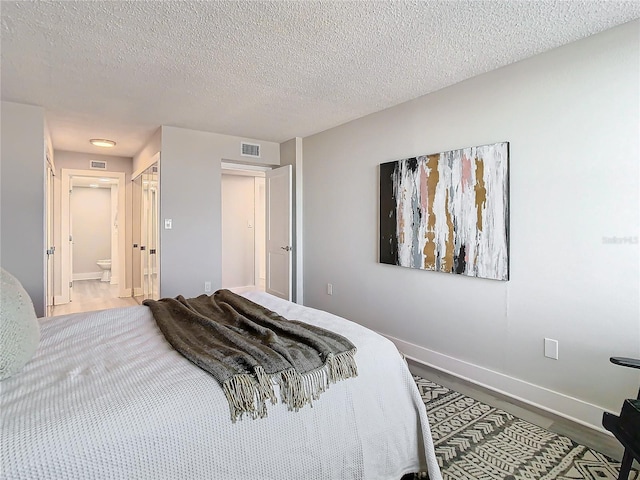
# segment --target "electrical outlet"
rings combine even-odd
[[[327,295],[332,295],[333,293],[333,287],[331,283],[327,283]]]
[[[205,293],[207,293],[211,292],[212,286],[210,281],[208,281],[204,283],[204,287]]]
[[[548,358],[558,360],[558,341],[554,339],[546,338],[544,340],[544,356]]]

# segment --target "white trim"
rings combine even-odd
[[[482,367],[457,359],[388,335],[381,334],[394,343],[407,359],[441,371],[527,404],[570,420],[588,428],[610,435],[601,425],[604,408],[564,394]]]
[[[299,137],[295,137],[295,144],[296,151],[295,158],[295,197],[294,201],[295,209],[295,242],[296,270],[295,274],[296,288],[296,295],[295,302],[302,305],[304,304],[304,274],[303,270],[304,266],[303,253],[304,249],[303,236],[303,139]]]
[[[254,240],[254,269],[253,280],[256,285],[259,281],[260,275],[260,266],[261,253],[260,248],[264,246],[264,231],[260,235],[257,228],[258,220],[258,206],[265,203],[264,200],[260,203],[260,187],[259,182],[255,179],[259,177],[254,177],[254,199],[253,206],[254,216],[253,220]],[[262,224],[265,225],[265,213],[261,217]],[[263,181],[263,192],[265,187]],[[262,242],[258,241],[262,239]]]
[[[60,248],[61,263],[60,261],[61,273],[61,291],[60,300],[55,300],[55,305],[66,304],[70,302],[70,289],[69,284],[72,274],[70,270],[70,250],[68,237],[70,228],[69,217],[69,209],[70,211],[69,199],[70,175],[65,175],[66,169],[61,169],[62,184],[61,195],[61,228],[60,233],[61,237]]]
[[[227,161],[221,161],[221,168],[225,174],[227,170],[237,172],[238,175],[242,175],[259,176],[264,177],[266,171],[272,170],[271,166],[260,165],[240,163],[233,162]]]
[[[118,219],[126,219],[126,202],[125,173],[121,172],[71,169],[61,168],[62,185],[61,198],[61,243],[60,247],[61,255],[61,286],[62,290],[61,301],[55,304],[70,303],[70,290],[68,286],[73,274],[70,270],[70,246],[68,241],[70,212],[69,192],[72,176],[84,176],[100,178],[114,178],[118,180]],[[125,228],[118,228],[118,272],[126,272],[126,241]],[[119,297],[124,298],[131,296],[123,282],[119,283]],[[126,225],[125,220],[118,220],[122,226]]]
[[[233,287],[228,287],[228,291],[229,290],[235,293],[239,294],[251,291],[253,291],[257,290],[256,286],[254,285],[249,285],[245,286]]]
[[[82,280],[94,280],[98,279],[98,280],[102,278],[102,273],[100,270],[99,272],[77,273],[76,273],[72,275],[72,279],[73,281]]]
[[[158,169],[158,173],[160,172],[159,171],[160,152],[156,152],[151,158],[148,162],[148,163],[143,164],[140,168],[131,174],[131,180],[133,181],[143,173],[150,167],[157,163]]]

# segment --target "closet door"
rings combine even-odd
[[[148,289],[145,293],[145,297],[153,299],[159,299],[159,201],[158,180],[157,165],[150,168],[150,170],[147,174],[147,224],[146,222],[148,251],[147,255],[148,277]]]
[[[159,285],[160,279],[159,262],[159,186],[158,166],[156,162],[140,175],[141,180],[140,219],[140,249],[141,299],[159,299]]]
[[[142,237],[142,175],[139,176],[133,180],[132,193],[132,238],[133,242],[132,249],[132,276],[133,296],[140,304],[143,299],[142,270],[142,251],[141,253]]]

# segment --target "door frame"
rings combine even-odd
[[[236,292],[240,292],[250,290],[259,287],[260,277],[260,264],[258,261],[261,253],[267,253],[260,250],[260,241],[262,244],[263,250],[265,250],[265,232],[261,235],[257,234],[259,230],[257,226],[258,221],[258,215],[257,208],[259,204],[258,200],[260,195],[258,183],[257,179],[261,179],[264,185],[266,172],[278,167],[263,165],[259,165],[239,163],[223,160],[221,163],[221,196],[223,176],[234,176],[251,177],[254,181],[254,216],[253,220],[254,236],[254,245],[253,254],[254,262],[253,285],[248,285],[237,288],[234,287]],[[263,209],[261,221],[263,225],[266,224],[266,212]],[[264,208],[264,198],[262,198],[262,205]],[[263,263],[266,263],[266,259],[262,258]],[[224,222],[222,222],[222,229],[224,229]],[[224,283],[223,279],[223,288],[225,288]]]
[[[55,219],[54,212],[55,199],[54,190],[54,185],[55,169],[48,148],[46,153],[45,206],[46,217],[45,224],[45,245],[46,249],[45,256],[45,271],[46,313],[55,303],[55,288],[54,279],[55,275],[54,266],[55,242],[54,229],[54,223]]]
[[[275,169],[289,165],[293,167],[294,178],[292,176],[291,207],[295,213],[292,219],[291,231],[292,239],[292,278],[290,278],[290,293],[291,301],[298,303],[303,303],[303,235],[302,206],[303,202],[302,175],[302,139],[296,136],[295,149],[295,166],[291,164],[269,165],[223,159],[221,161],[221,174],[229,174],[250,175],[254,172],[259,171],[265,173]],[[265,206],[265,224],[266,222],[266,204]],[[259,277],[257,271],[255,277]]]
[[[57,304],[69,303],[72,277],[71,267],[70,228],[70,195],[71,177],[76,176],[117,179],[118,187],[118,249],[118,277],[119,281],[118,288],[120,298],[131,297],[131,292],[126,287],[126,237],[125,233],[126,227],[126,206],[125,173],[121,172],[73,169],[61,168],[61,175],[61,243],[60,247],[61,257],[61,296],[55,300]]]

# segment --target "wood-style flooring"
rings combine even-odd
[[[524,420],[550,431],[567,437],[580,444],[586,446],[604,454],[620,462],[623,453],[623,449],[619,442],[612,436],[569,420],[565,418],[527,404],[467,381],[446,373],[412,361],[407,361],[411,372],[445,387],[463,394],[494,407],[501,409]]]
[[[53,316],[123,307],[128,306],[138,305],[138,302],[133,298],[118,298],[118,285],[110,285],[109,282],[103,282],[99,280],[78,280],[73,283],[72,303],[57,305],[48,308],[47,316]]]

